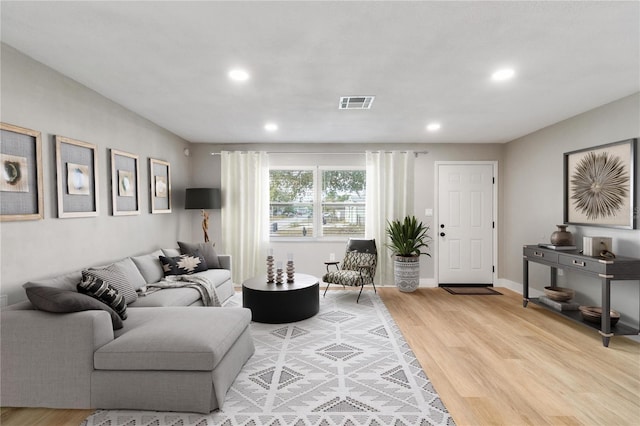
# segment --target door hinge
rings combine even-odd
[[[495,273],[495,266],[492,266],[492,272]]]
[[[493,221],[492,224],[492,228],[495,229],[495,221]]]
[[[495,184],[495,177],[492,178],[492,183]]]

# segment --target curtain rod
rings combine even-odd
[[[364,154],[367,152],[315,152],[293,151],[267,151],[267,154],[300,154],[323,155],[353,155]],[[413,151],[415,156],[428,154],[428,151]],[[391,153],[397,151],[369,151],[375,153]],[[221,152],[211,152],[210,155],[221,155]],[[396,152],[404,153],[411,152],[409,151],[398,151]],[[249,152],[247,151],[229,151],[232,152]]]

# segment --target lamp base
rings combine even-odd
[[[209,242],[208,228],[209,218],[209,214],[203,209],[201,213],[203,218],[202,224],[202,228],[204,233],[204,240],[205,242]]]

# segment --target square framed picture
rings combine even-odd
[[[43,178],[41,132],[4,123],[0,123],[0,163],[2,167],[0,178],[0,189],[2,201],[0,205],[0,221],[40,220],[44,218],[43,201]]]
[[[637,139],[629,139],[621,141],[566,153],[564,155],[564,221],[569,224],[634,229],[638,224],[637,218],[636,191],[634,184],[636,180],[636,165]]]
[[[170,164],[166,161],[150,158],[149,163],[150,198],[151,210],[151,214],[162,213],[171,213],[171,185]]]
[[[60,136],[55,136],[56,152],[58,218],[94,217],[98,215],[98,208],[99,200],[97,191],[98,172],[98,165],[96,145]]]
[[[140,190],[139,167],[139,158],[137,155],[113,149],[111,149],[111,175],[112,197],[112,213],[114,216],[129,215],[136,215],[140,214]]]

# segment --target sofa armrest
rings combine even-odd
[[[11,310],[1,312],[0,329],[2,337],[0,356],[2,362],[0,367],[1,381],[0,393],[2,406],[28,407],[75,408],[91,408],[91,376],[94,364],[94,351],[115,338],[109,312],[96,310],[61,314],[50,313],[37,310]]]
[[[218,258],[221,269],[225,269],[230,270],[232,269],[232,260],[231,255],[218,255]]]

